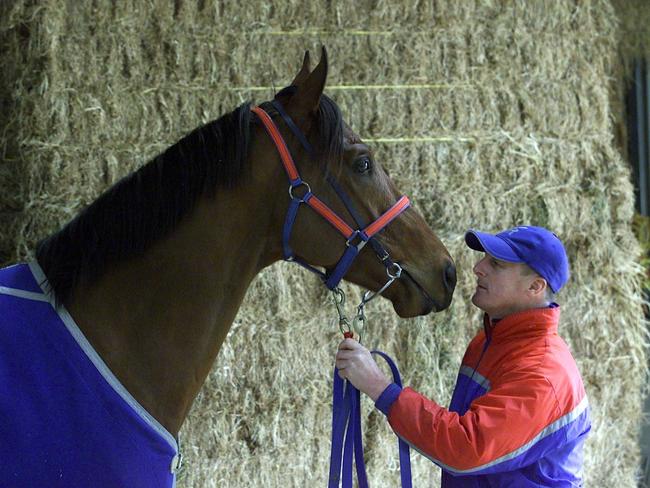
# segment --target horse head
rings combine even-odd
[[[281,177],[270,178],[268,171],[261,174],[275,185],[274,231],[277,237],[274,257],[295,260],[308,267],[317,266],[327,270],[324,279],[338,273],[342,257],[351,245],[359,251],[349,268],[345,267],[344,279],[374,291],[380,290],[387,281],[387,276],[395,262],[402,271],[400,278],[381,293],[392,302],[397,314],[405,318],[443,310],[449,306],[456,283],[456,270],[450,254],[422,217],[400,194],[372,150],[342,118],[337,105],[323,93],[328,71],[327,53],[323,47],[321,59],[315,69],[311,70],[309,52],[305,54],[302,67],[291,84],[279,92],[273,101],[260,104],[265,113],[258,113],[258,118],[269,116],[284,141],[297,170],[295,175],[289,174],[289,180],[294,179],[287,195],[287,177],[281,169],[280,155],[283,151],[273,143],[262,124],[256,125],[251,151],[256,159],[269,162]],[[375,222],[391,207],[400,207],[387,225],[370,239],[362,232],[349,237],[341,227],[363,231],[363,226]],[[289,226],[287,217],[293,210],[295,220]],[[279,245],[282,234],[285,242]],[[333,218],[323,218],[333,213]]]

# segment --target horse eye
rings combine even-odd
[[[368,172],[371,168],[371,163],[369,159],[367,158],[361,158],[355,162],[355,171],[358,173],[362,174]]]

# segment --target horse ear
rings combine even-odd
[[[307,113],[312,113],[316,111],[319,105],[321,96],[325,86],[328,69],[327,51],[323,45],[320,61],[316,67],[300,85],[292,103],[296,103],[297,108]]]
[[[299,72],[294,79],[291,85],[299,86],[306,80],[310,73],[310,59],[309,50],[305,51],[302,67]]]

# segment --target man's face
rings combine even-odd
[[[528,292],[530,284],[536,277],[528,271],[528,267],[522,263],[513,263],[499,260],[486,253],[482,259],[472,268],[477,278],[477,286],[472,298],[472,303],[484,311],[493,319],[502,318],[511,313],[529,308],[531,298]]]

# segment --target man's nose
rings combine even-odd
[[[483,259],[482,259],[476,263],[473,268],[473,271],[476,276],[480,277],[484,277],[486,275],[485,274],[482,268]]]

